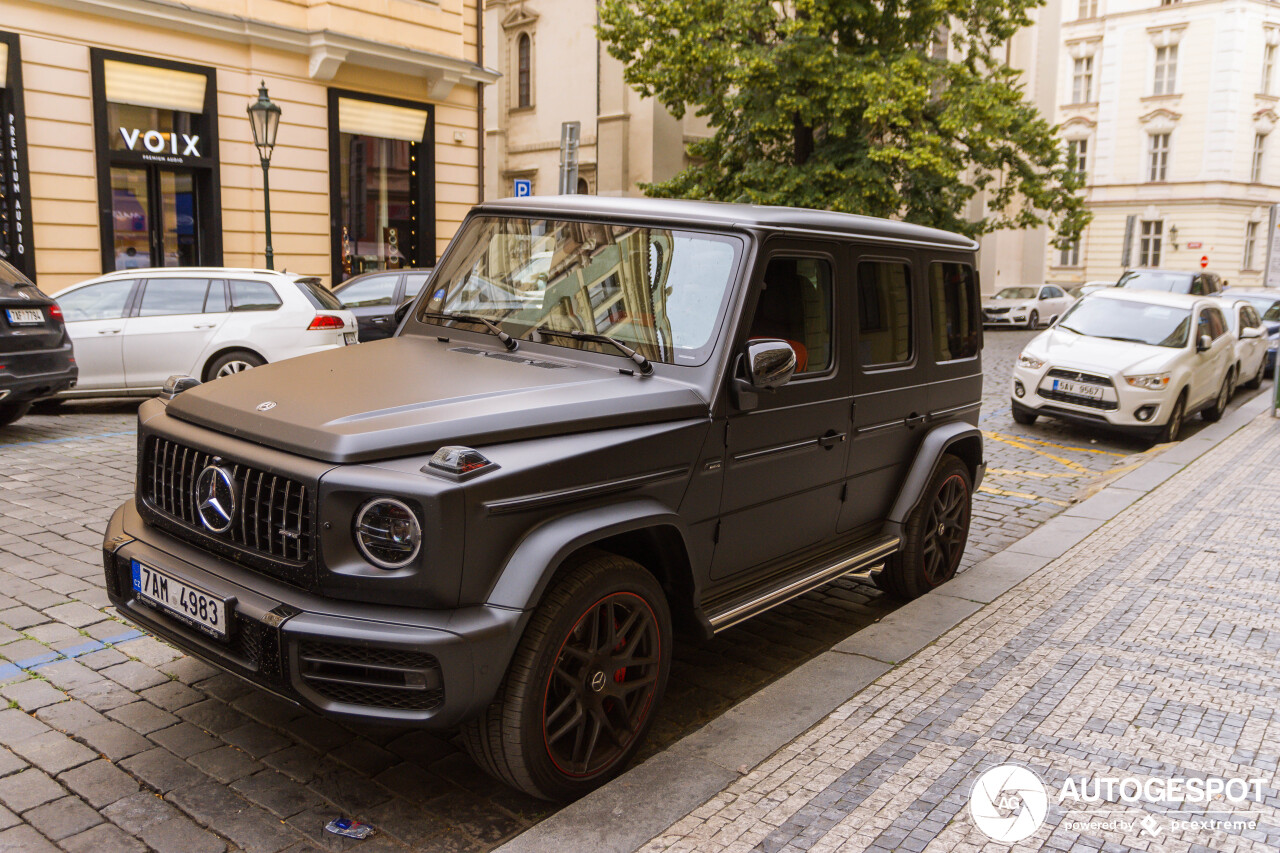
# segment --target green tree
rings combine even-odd
[[[688,147],[695,163],[669,180],[643,187],[651,195],[790,205],[893,217],[975,236],[1002,228],[1029,228],[1048,221],[1060,244],[1076,237],[1090,218],[1077,192],[1083,183],[1049,125],[1024,97],[1019,73],[1004,61],[1005,46],[1040,0],[601,0],[599,34],[611,54],[626,64],[626,82],[682,118],[687,108],[706,118],[715,134]],[[990,194],[978,217],[968,207],[979,189]]]

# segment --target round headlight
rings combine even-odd
[[[391,498],[376,498],[367,502],[355,516],[354,537],[359,550],[367,560],[376,566],[386,569],[396,569],[401,568],[413,561],[420,549],[422,536],[420,523],[411,508],[402,501]]]

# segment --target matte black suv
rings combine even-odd
[[[901,598],[917,596],[953,576],[966,543],[972,494],[985,469],[979,429],[981,321],[972,240],[940,231],[867,217],[802,210],[689,202],[568,196],[483,204],[472,211],[394,338],[273,364],[207,385],[175,376],[167,399],[140,408],[138,494],[112,516],[103,544],[107,590],[124,617],[191,653],[295,702],[338,717],[461,729],[475,759],[496,776],[539,797],[574,798],[621,771],[648,729],[668,675],[675,624],[707,637],[839,576],[862,571]],[[479,296],[493,289],[518,296],[498,303]],[[535,255],[545,274],[522,278]]]
[[[0,259],[0,426],[11,424],[27,413],[33,401],[73,386],[78,376],[71,340],[67,333],[61,310],[53,299],[46,295],[13,266]]]

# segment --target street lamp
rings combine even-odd
[[[247,107],[254,144],[259,153],[263,175],[266,248],[265,252],[267,269],[273,270],[273,251],[271,233],[268,172],[270,159],[274,148],[281,115],[281,108],[269,99],[265,81],[262,80],[257,101]]]

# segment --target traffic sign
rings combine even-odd
[[[1202,269],[1207,268],[1209,261],[1208,255],[1205,255],[1200,258],[1200,266]]]
[[[532,183],[531,179],[514,179],[514,195],[518,198],[532,196]]]

